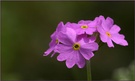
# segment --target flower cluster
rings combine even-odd
[[[55,32],[51,35],[51,39],[52,39],[50,43],[49,44],[50,48],[46,51],[44,52],[44,56],[48,56],[52,51],[54,53],[50,56],[52,57],[55,53],[58,53],[57,60],[60,61],[66,61],[66,65],[68,68],[72,68],[75,64],[76,65],[80,68],[82,68],[85,66],[86,60],[90,60],[94,55],[94,53],[93,52],[98,50],[100,45],[98,44],[101,43],[107,43],[108,47],[114,47],[113,41],[115,43],[123,46],[127,46],[128,44],[126,40],[125,39],[124,35],[120,34],[119,35],[120,28],[118,25],[114,24],[114,22],[112,18],[108,17],[105,20],[104,16],[100,15],[102,16],[97,17],[93,20],[81,20],[77,23],[75,23],[67,22],[64,26],[64,23],[62,22],[59,23]]]

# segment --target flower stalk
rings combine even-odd
[[[91,71],[90,60],[88,60],[86,64],[87,68],[87,81],[92,81]]]

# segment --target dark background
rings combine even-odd
[[[2,55],[1,53],[2,58],[1,62],[2,70],[2,80],[86,80],[86,68],[80,69],[76,66],[71,69],[68,69],[65,64],[65,62],[58,62],[56,59],[57,55],[51,58],[51,56],[43,57],[43,53],[48,49],[50,40],[50,36],[55,30],[59,22],[62,21],[65,23],[69,21],[72,22],[77,22],[80,20],[92,20],[96,17],[100,15],[113,18],[115,23],[120,26],[122,30],[119,33],[124,34],[130,46],[125,47],[121,46],[115,44],[115,48],[108,48],[106,44],[99,50],[91,60],[92,76],[93,80],[112,80],[113,71],[118,68],[123,67],[127,67],[134,59],[134,2],[111,2],[113,1],[107,2],[104,1],[100,2],[96,1],[96,2],[89,1],[85,2],[80,1],[76,2],[63,1],[59,2],[60,1],[54,2],[49,1],[41,2],[14,2],[15,1],[9,2],[1,2],[2,8],[2,13],[1,11],[2,19],[2,46]]]

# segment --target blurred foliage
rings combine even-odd
[[[20,1],[21,2],[13,1],[1,1],[2,8],[1,12],[2,20],[2,27],[1,38],[2,36],[1,44],[2,50],[1,54],[2,60],[1,58],[2,72],[2,80],[86,80],[86,68],[80,69],[75,66],[74,68],[70,69],[67,68],[64,62],[59,62],[56,60],[57,54],[51,58],[49,57],[51,56],[43,57],[43,53],[48,49],[50,40],[50,36],[55,30],[59,22],[62,21],[65,23],[69,21],[72,22],[77,22],[80,20],[86,20],[90,19],[93,20],[96,16],[103,15],[106,17],[109,16],[114,19],[115,24],[120,25],[121,29],[120,33],[124,34],[130,46],[125,47],[121,46],[115,44],[115,48],[108,48],[106,44],[99,50],[91,60],[92,76],[93,80],[103,80],[107,79],[111,80],[112,76],[113,70],[120,67],[124,67],[128,66],[130,62],[134,59],[134,2],[112,2],[84,1],[86,2],[80,1],[76,2],[76,1],[71,2],[69,1],[55,1],[57,2],[51,1],[47,1],[41,2],[35,1],[26,1],[28,2]]]
[[[135,76],[134,78],[135,74],[135,61],[133,62],[129,65],[130,66],[126,68],[124,67],[119,68],[115,70],[114,70],[113,74],[113,78],[116,80],[121,80],[119,81],[124,80],[135,80]]]

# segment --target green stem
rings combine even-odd
[[[87,81],[92,81],[91,73],[90,60],[88,60],[86,65],[87,67]]]

